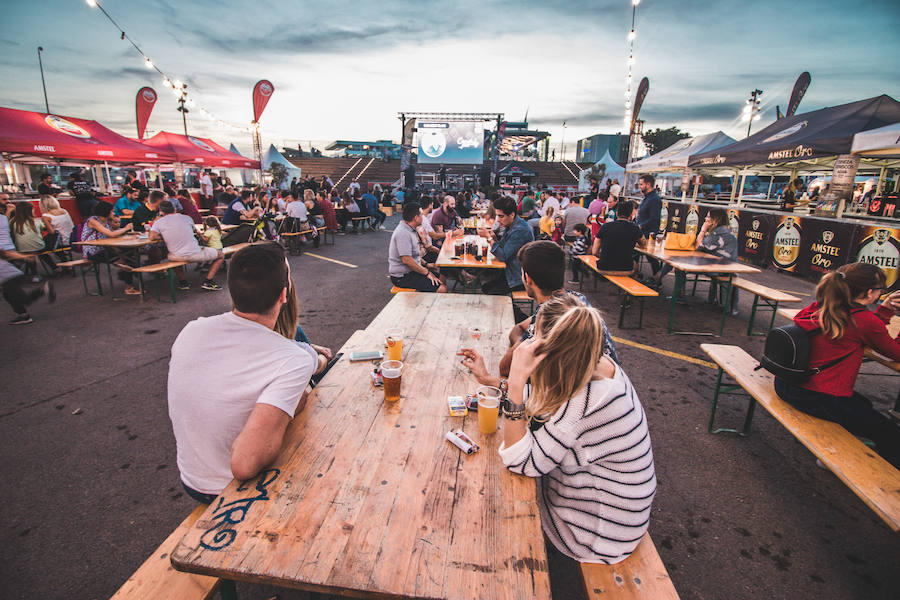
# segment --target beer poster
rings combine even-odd
[[[700,229],[700,225],[701,221],[699,213],[698,206],[693,204],[688,207],[685,219],[685,233],[690,234],[697,235]]]
[[[776,218],[774,215],[765,214],[749,210],[736,211],[739,224],[738,245],[738,257],[758,265],[764,265],[768,264],[771,245],[771,240]]]
[[[779,269],[792,272],[796,271],[800,253],[802,234],[803,220],[794,216],[776,216],[776,223],[773,234],[772,257],[772,265]]]
[[[685,233],[685,220],[688,206],[686,203],[678,202],[668,202],[667,212],[668,222],[667,231],[670,232]]]
[[[739,210],[729,209],[727,212],[728,221],[728,225],[732,232],[735,237],[739,239],[740,235]]]
[[[663,201],[660,216],[660,222],[658,232],[666,232],[668,223],[668,209],[669,203]]]
[[[796,271],[801,274],[816,279],[822,275],[842,265],[853,261],[851,253],[856,227],[850,223],[844,223],[828,219],[806,218],[803,222],[803,228],[800,253]]]
[[[857,244],[853,254],[855,261],[876,265],[885,272],[887,279],[887,285],[890,291],[900,290],[900,281],[898,281],[898,269],[900,269],[900,228],[896,228],[873,226],[864,226],[859,228],[859,234],[857,238]]]

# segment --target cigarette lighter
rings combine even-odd
[[[470,454],[474,453],[480,450],[480,447],[460,429],[453,431],[447,432],[445,438],[465,453]]]

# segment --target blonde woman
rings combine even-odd
[[[48,249],[52,249],[65,247],[69,245],[71,233],[75,226],[70,214],[66,210],[61,208],[55,197],[51,195],[41,195],[39,203],[42,215],[41,218],[50,230],[54,231],[59,235],[53,248],[50,248],[48,243]]]
[[[504,405],[503,443],[500,448],[501,459],[511,472],[540,479],[539,502],[544,533],[560,552],[578,561],[609,564],[624,560],[634,549],[647,531],[656,484],[652,450],[645,414],[627,375],[603,353],[603,325],[599,313],[567,294],[552,298],[543,304],[537,318],[535,337],[520,344],[514,353],[508,383],[508,402]]]

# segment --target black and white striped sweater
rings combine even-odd
[[[614,563],[621,561],[633,551],[648,528],[651,506],[656,489],[656,481],[651,444],[645,414],[630,381],[617,365],[613,379],[592,381],[566,403],[536,432],[528,431],[523,438],[508,448],[501,445],[500,454],[504,463],[512,472],[540,479],[539,501],[543,528],[547,536],[562,553],[581,562]]]

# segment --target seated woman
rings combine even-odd
[[[34,218],[32,204],[28,201],[15,202],[15,210],[10,221],[10,231],[12,235],[16,251],[23,254],[29,255],[33,254],[37,255],[47,249],[42,233],[46,232],[51,241],[51,249],[55,249],[57,236],[54,230],[42,220]],[[56,264],[48,254],[38,256],[42,263],[52,272],[57,270]],[[39,281],[35,263],[28,261],[25,265],[25,275],[33,275],[33,282]]]
[[[727,213],[725,209],[711,209],[707,215],[697,237],[696,249],[707,252],[732,261],[738,261],[738,244],[737,239],[728,224]],[[707,301],[714,304],[717,300],[717,283],[714,278],[710,283]],[[731,315],[738,315],[738,288],[732,288],[731,299]],[[722,304],[726,301],[722,297],[718,302]]]
[[[40,206],[42,214],[42,219],[49,228],[57,234],[53,248],[49,242],[49,236],[45,238],[45,246],[50,250],[69,246],[72,232],[75,226],[70,214],[65,209],[61,208],[56,198],[50,195],[42,195],[40,201]]]
[[[337,219],[342,231],[346,232],[348,223],[350,223],[353,217],[359,216],[360,210],[357,203],[353,199],[349,191],[344,191],[341,197],[341,207],[337,211]],[[356,227],[354,224],[354,231],[356,231]]]
[[[604,354],[602,321],[599,313],[566,293],[545,302],[537,316],[535,337],[520,344],[513,355],[508,384],[508,402],[504,405],[503,442],[498,452],[510,472],[540,479],[539,503],[543,530],[556,549],[567,556],[582,562],[612,564],[623,560],[632,553],[647,531],[657,482],[647,421],[635,391],[624,371]]]
[[[93,214],[83,223],[81,233],[81,242],[88,242],[104,238],[119,237],[129,232],[134,228],[131,222],[121,228],[111,229],[111,222],[112,205],[107,202],[101,201],[94,205]],[[81,246],[84,257],[96,264],[111,262],[119,257],[108,248],[86,244]],[[125,284],[125,294],[132,295],[140,295],[141,291],[133,286],[133,275],[129,270],[125,269],[119,271],[119,277]],[[126,262],[127,266],[137,266]]]
[[[854,390],[865,347],[870,347],[892,360],[900,362],[900,339],[891,339],[886,327],[892,316],[900,313],[900,291],[894,292],[873,312],[866,308],[877,302],[885,287],[886,281],[883,271],[874,265],[852,262],[824,275],[816,289],[816,302],[801,310],[794,318],[794,323],[811,334],[809,367],[823,369],[802,384],[792,384],[775,377],[775,390],[780,398],[802,412],[840,424],[852,434],[870,439],[881,456],[900,470],[900,428],[891,419],[875,410],[869,400]]]

